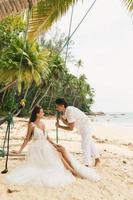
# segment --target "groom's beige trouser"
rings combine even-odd
[[[91,161],[91,156],[93,156],[95,158],[99,158],[99,153],[97,148],[96,147],[96,146],[92,140],[91,135],[91,129],[89,124],[85,124],[84,127],[82,127],[79,131],[80,134],[82,139],[81,143],[82,151],[83,149],[83,154],[84,164],[86,165],[90,165]]]

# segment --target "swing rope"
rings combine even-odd
[[[72,21],[73,15],[74,5],[72,8],[71,17],[69,27],[68,39],[67,40],[61,49],[59,53],[61,53],[64,48],[66,47],[66,49],[65,64],[66,64],[68,53],[68,49],[70,40],[73,36],[77,30],[83,22],[84,20],[87,16],[95,4],[96,2],[96,0],[94,0],[94,1],[89,8],[81,20],[76,27],[72,33],[71,32]],[[11,123],[13,120],[13,114],[16,114],[10,112],[7,117],[5,121],[3,119],[3,122],[7,121],[7,127],[5,136],[4,141],[3,150],[3,154],[2,154],[0,149],[0,156],[3,155],[3,156],[5,155],[4,150],[6,141],[7,139],[7,152],[6,157],[5,170],[4,170],[0,173],[7,173],[8,171],[8,164],[9,148],[10,132],[11,127]],[[30,13],[32,6],[32,0],[28,0],[29,5],[27,17],[27,24],[25,32],[24,42],[24,46],[23,49],[25,49],[26,45],[28,29],[29,25]],[[22,62],[23,60],[24,52],[23,50],[20,62],[20,69],[19,73],[21,73]],[[58,144],[58,127],[56,130],[56,140]],[[59,114],[57,114],[57,120],[59,120]],[[13,109],[13,106],[14,102],[13,102],[12,107]],[[24,103],[24,98],[23,101]],[[66,46],[67,44],[67,48]]]
[[[69,39],[70,36],[71,32],[72,23],[73,17],[74,5],[72,5],[71,15],[70,19],[69,28],[68,35],[68,39]],[[65,65],[66,66],[67,59],[68,55],[68,51],[69,45],[70,40],[68,40],[67,44],[66,46],[65,59],[65,63],[64,61]],[[58,132],[58,128],[56,125],[56,143],[58,144],[59,139]],[[56,123],[58,123],[59,122],[60,114],[61,113],[57,112],[56,117]]]
[[[71,30],[73,17],[74,8],[74,4],[72,7],[72,8],[70,20],[69,29],[68,35],[68,39],[70,38]],[[68,40],[68,42],[66,48],[65,62],[65,67],[66,65],[68,55],[68,51],[69,45],[70,40]]]
[[[10,143],[10,137],[11,125],[13,122],[13,115],[15,114],[15,110],[13,113],[13,107],[15,100],[15,92],[16,92],[14,88],[14,97],[13,99],[11,108],[11,112],[9,112],[4,122],[7,121],[7,126],[5,135],[4,140],[3,147],[1,151],[0,149],[0,155],[1,157],[5,157],[6,155],[5,168],[1,173],[4,174],[8,172],[8,159],[9,155]],[[24,43],[23,50],[26,48],[27,35],[28,31],[29,21],[30,17],[30,13],[32,6],[32,1],[30,0],[28,0],[29,5],[27,15],[27,23],[25,32],[24,37]],[[20,64],[19,73],[21,73],[21,68],[23,59],[24,51],[23,52],[22,50],[22,55],[20,60]],[[7,141],[7,152],[5,152],[5,145]]]
[[[65,62],[65,67],[66,65],[68,53],[69,44],[70,40],[73,36],[77,30],[83,22],[94,6],[97,0],[94,0],[90,7],[89,7],[87,11],[76,27],[72,33],[71,32],[72,22],[73,18],[74,6],[73,4],[72,8],[70,22],[69,27],[68,38],[67,40],[61,49],[59,53],[60,54],[66,46]],[[56,127],[56,143],[58,143],[58,137],[59,139],[58,134],[58,127]],[[58,123],[60,115],[57,111],[56,120],[57,124]]]
[[[27,0],[29,5],[28,7],[26,21],[26,28],[24,34],[24,43],[22,53],[20,60],[19,69],[19,74],[21,78],[21,70],[22,64],[24,53],[24,49],[26,48],[26,44],[28,32],[29,22],[30,18],[30,14],[32,7],[32,0]],[[21,98],[20,105],[17,109],[20,109],[24,107],[25,105],[26,100],[25,97],[22,99]],[[0,125],[1,125],[6,122],[6,118],[4,116],[0,121]],[[12,102],[11,110],[12,110],[15,100],[15,96]],[[12,113],[15,114],[16,114],[17,111],[16,110]],[[12,82],[16,84],[18,82],[16,81]],[[1,93],[3,90],[0,91]],[[15,92],[14,93],[15,95]]]
[[[64,48],[65,48],[67,44],[73,36],[77,30],[83,22],[94,6],[97,0],[94,0],[94,1],[88,9],[84,16],[83,17],[78,24],[74,30],[71,34],[70,36],[61,49],[59,53],[61,53]]]

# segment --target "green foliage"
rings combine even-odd
[[[16,111],[19,107],[21,99],[26,98],[26,104],[25,108],[21,111],[20,115],[25,116],[29,114],[32,110],[35,105],[39,103],[43,106],[46,114],[55,114],[55,99],[59,97],[64,97],[70,105],[74,105],[86,112],[90,112],[91,105],[93,104],[94,92],[90,85],[87,82],[85,75],[78,75],[79,69],[83,64],[81,60],[78,61],[76,65],[77,67],[77,77],[70,73],[65,63],[65,57],[63,51],[60,55],[59,52],[67,38],[61,34],[61,37],[54,37],[53,40],[42,40],[38,42],[34,42],[24,41],[23,38],[24,24],[20,17],[17,17],[19,23],[16,23],[16,19],[10,18],[6,19],[0,24],[1,30],[5,30],[0,32],[2,38],[5,38],[5,42],[1,41],[0,68],[0,88],[16,80],[16,85],[0,93],[0,106],[1,104],[0,112],[9,112],[12,108]],[[71,56],[70,48],[68,54]],[[11,31],[6,31],[8,27]],[[14,104],[12,103],[14,100]]]
[[[132,13],[133,9],[133,0],[123,0],[123,1],[125,4],[128,10],[130,10]]]
[[[47,49],[42,49],[38,44],[34,42],[24,41],[23,37],[23,24],[20,17],[17,17],[17,21],[16,18],[10,18],[6,19],[0,23],[1,30],[0,33],[1,37],[4,42],[1,41],[1,45],[0,64],[0,83],[5,83],[7,84],[13,81],[17,80],[18,82],[18,87],[19,93],[21,90],[21,85],[23,81],[27,87],[29,85],[34,81],[38,86],[42,81],[42,79],[45,79],[47,75],[48,71],[47,64],[47,60],[49,53]]]
[[[33,7],[32,11],[31,20],[30,18],[29,35],[29,39],[34,39],[40,35],[41,34],[45,32],[51,27],[54,22],[64,14],[67,12],[71,5],[76,4],[77,2],[77,0],[40,0],[38,4]]]

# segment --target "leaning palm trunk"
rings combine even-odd
[[[37,103],[37,104],[41,104],[40,103],[44,98],[47,94],[52,84],[53,83],[51,83],[44,94],[39,100]]]
[[[132,12],[133,10],[133,0],[123,0],[123,1],[125,4],[128,10]]]
[[[7,92],[7,90],[5,90],[2,96],[1,104],[1,108],[2,106]]]
[[[32,110],[32,108],[36,101],[38,97],[39,96],[40,96],[40,91],[39,89],[38,89],[35,94],[34,98],[32,102],[29,110]],[[38,94],[39,94],[39,95],[38,95]]]
[[[4,93],[3,92],[11,87],[12,87],[16,84],[17,80],[14,81],[10,83],[0,90],[0,93]]]
[[[35,104],[30,111],[30,114],[35,106],[36,105],[40,104],[43,99],[44,99],[51,87],[52,83],[52,81],[44,94]]]
[[[0,125],[1,125],[7,121],[7,119],[8,118],[4,117],[0,119]]]
[[[7,121],[7,117],[4,117],[0,118],[0,125],[1,125]],[[22,109],[23,108],[19,109],[19,110],[17,113],[16,109],[12,114],[16,117],[19,115]]]
[[[53,97],[53,93],[52,92],[50,99],[47,111],[48,111],[48,115],[49,113],[50,108],[52,101]]]
[[[73,101],[73,106],[75,106],[76,100],[77,96],[76,98],[76,94]]]
[[[6,17],[12,14],[20,13],[21,12],[29,7],[29,4],[34,5],[35,5],[39,2],[41,1],[39,0],[14,0],[16,1],[10,0],[0,0],[0,21]]]
[[[21,112],[23,108],[23,106],[21,106],[15,111],[14,112],[15,116],[18,116]],[[26,99],[30,86],[28,87],[27,88],[23,97],[23,99]]]

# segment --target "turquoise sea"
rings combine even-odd
[[[92,119],[96,122],[103,123],[105,122],[109,124],[120,125],[120,126],[133,127],[133,115],[132,111],[131,113],[126,113],[123,112],[119,113],[105,113],[105,115],[97,116]]]

